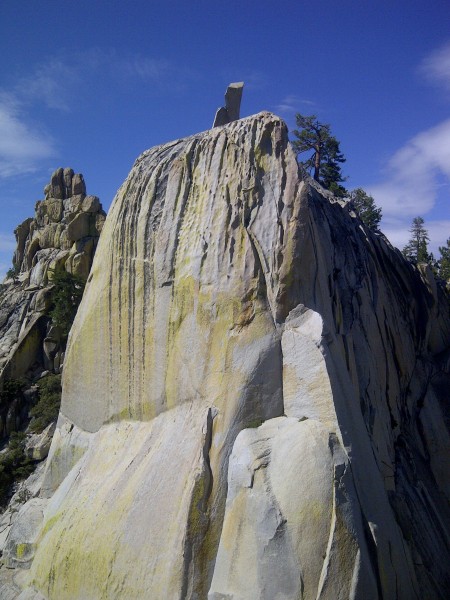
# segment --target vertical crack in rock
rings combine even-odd
[[[208,500],[212,491],[213,477],[210,462],[209,453],[212,441],[212,429],[215,409],[209,408],[207,412],[203,433],[202,458],[201,471],[194,476],[194,482],[189,510],[186,537],[184,543],[183,557],[184,565],[183,582],[180,596],[180,600],[185,598],[200,599],[205,597],[208,585],[205,575],[207,570],[208,550],[206,546],[209,521]]]

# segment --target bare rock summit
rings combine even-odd
[[[21,597],[53,600],[120,599],[282,600],[312,599],[405,600],[446,597],[450,586],[449,519],[450,485],[448,411],[450,323],[447,295],[426,274],[408,264],[383,236],[372,234],[346,204],[300,174],[284,122],[266,112],[148,150],[139,157],[115,199],[102,232],[85,293],[70,336],[64,368],[62,405],[38,501],[20,513],[30,526],[15,527],[8,564],[19,565],[20,535],[34,550],[26,555],[28,569],[20,574]],[[68,212],[65,172],[56,178],[43,215],[57,226],[58,200]],[[37,527],[36,511],[44,516]]]

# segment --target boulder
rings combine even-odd
[[[51,197],[58,199],[64,199],[65,195],[65,189],[63,177],[63,172],[64,172],[62,168],[57,168],[53,173],[51,177],[50,183],[51,187]]]
[[[76,241],[82,238],[90,235],[90,227],[91,221],[89,213],[80,212],[68,223],[66,231],[67,239],[72,242]]]
[[[98,212],[100,208],[100,202],[98,197],[89,195],[84,198],[81,208],[84,212],[93,213],[98,213]]]
[[[74,174],[74,175],[72,179],[72,191],[71,196],[81,195],[85,195],[86,193],[86,188],[83,176],[82,174]]]
[[[56,424],[52,423],[46,427],[42,433],[29,435],[26,442],[25,451],[26,455],[31,459],[36,461],[40,461],[46,458],[48,454]]]
[[[95,231],[98,237],[101,233],[106,219],[106,215],[101,213],[97,213],[95,217]]]
[[[64,197],[67,198],[71,196],[72,196],[72,180],[74,175],[74,171],[70,168],[65,168],[63,172],[64,190]]]
[[[46,500],[36,498],[32,498],[21,507],[18,516],[10,530],[5,546],[3,556],[5,564],[9,567],[15,567],[28,568],[33,558],[36,548],[36,543],[43,519],[43,511],[46,504]]]
[[[50,198],[43,201],[40,206],[44,210],[49,222],[54,223],[60,222],[63,214],[63,200],[61,199]]]
[[[78,194],[70,197],[64,200],[64,212],[65,220],[69,221],[81,210],[83,201],[86,195],[82,194]]]
[[[14,265],[21,266],[23,261],[25,246],[27,238],[30,232],[30,225],[33,221],[33,218],[28,218],[19,225],[14,231],[16,239],[17,246],[16,250],[14,254],[13,263]]]
[[[86,281],[89,274],[90,264],[89,255],[83,252],[69,255],[66,265],[66,270],[70,273],[79,277]]]

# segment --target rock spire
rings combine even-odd
[[[236,82],[229,85],[225,94],[225,106],[218,109],[215,116],[213,127],[225,125],[240,118],[240,107],[244,83],[242,82]]]

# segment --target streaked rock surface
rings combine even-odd
[[[408,264],[383,236],[371,234],[345,204],[301,176],[282,121],[268,112],[149,150],[139,157],[117,196],[106,221],[83,300],[71,332],[64,370],[61,414],[48,459],[41,496],[46,503],[42,528],[34,543],[34,561],[21,582],[30,598],[39,593],[48,599],[151,598],[228,600],[445,598],[449,584],[449,438],[443,413],[449,387],[450,323],[447,298],[431,277]]]

